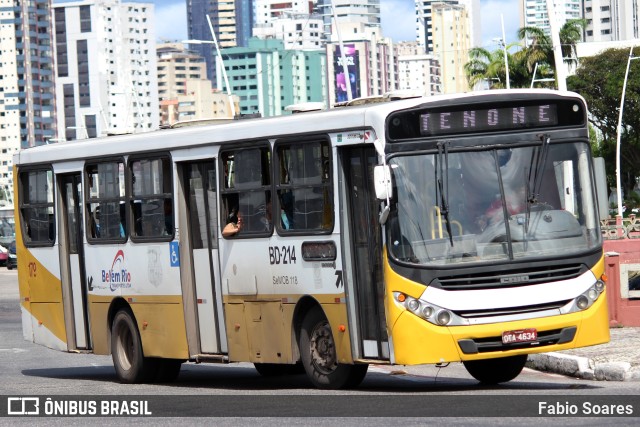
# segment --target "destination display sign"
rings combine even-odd
[[[499,96],[489,102],[447,105],[441,101],[426,102],[416,108],[392,113],[387,119],[387,134],[389,142],[397,142],[454,135],[476,135],[486,133],[535,131],[539,129],[574,127],[584,129],[586,125],[586,109],[582,100],[575,98],[561,98],[554,96],[525,99],[510,99],[506,96]]]
[[[558,124],[557,108],[555,104],[543,104],[539,105],[523,105],[498,108],[488,108],[453,111],[437,111],[420,114],[420,131],[423,136],[429,136],[487,131],[511,130],[525,128],[533,128],[554,126]]]

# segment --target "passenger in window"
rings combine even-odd
[[[173,220],[172,203],[170,199],[164,199],[164,212],[165,230],[164,228],[165,235],[173,235]]]
[[[282,193],[280,198],[281,202],[281,223],[283,228],[287,230],[294,228],[293,211],[294,213],[293,193],[289,191]]]
[[[99,206],[97,207],[96,207],[92,214],[92,218],[91,231],[92,237],[97,238],[101,237],[100,236],[101,229],[100,222],[100,210]]]
[[[243,222],[242,217],[240,213],[237,208],[233,208],[228,218],[227,225],[223,228],[222,235],[226,238],[231,237],[236,235],[242,230]]]

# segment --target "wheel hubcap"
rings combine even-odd
[[[311,359],[313,364],[317,370],[324,374],[330,374],[336,369],[337,365],[335,346],[330,328],[328,322],[324,321],[317,324],[313,330],[310,339],[310,347]]]

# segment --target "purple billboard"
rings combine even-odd
[[[352,98],[353,99],[360,97],[359,72],[359,62],[358,53],[354,44],[344,45],[346,62],[349,81],[350,81]],[[347,86],[341,54],[340,47],[336,45],[336,49],[334,55],[334,64],[336,98],[336,102],[343,102],[348,101]]]

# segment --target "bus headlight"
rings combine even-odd
[[[437,320],[438,324],[442,325],[446,325],[450,322],[452,317],[450,312],[447,310],[441,310],[437,315]]]
[[[394,292],[393,294],[397,305],[409,311],[413,314],[427,321],[432,324],[440,326],[450,326],[467,325],[469,324],[468,320],[457,315],[451,311],[423,300],[412,297],[400,292]]]
[[[588,297],[584,295],[580,295],[576,300],[576,304],[578,308],[582,310],[586,309],[589,305],[589,301]]]
[[[420,304],[418,300],[414,299],[410,299],[407,303],[407,308],[412,311],[416,312],[420,308]]]
[[[595,284],[595,288],[598,293],[602,293],[603,292],[605,287],[605,283],[601,280],[597,280]]]
[[[434,312],[434,311],[433,307],[429,306],[427,306],[423,308],[422,312],[422,316],[425,318],[430,318],[433,316]]]

